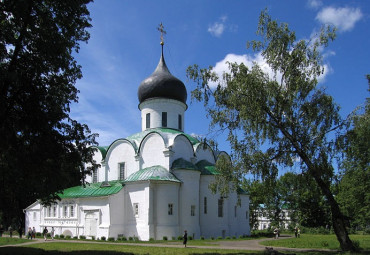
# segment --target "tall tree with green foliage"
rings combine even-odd
[[[370,136],[370,98],[367,98],[364,106],[359,108],[356,113],[352,116],[351,120],[352,128],[343,137],[343,141],[342,145],[344,149],[345,156],[342,165],[342,172],[340,181],[338,187],[338,192],[337,199],[343,211],[351,220],[352,227],[357,228],[364,229],[369,227],[370,219]],[[367,75],[370,90],[370,75]]]
[[[88,126],[70,118],[70,104],[78,101],[78,91],[75,86],[76,80],[82,77],[81,67],[76,63],[73,54],[79,50],[79,42],[88,42],[89,34],[86,29],[91,27],[89,13],[87,5],[91,0],[38,0],[34,1],[24,0],[5,0],[0,2],[0,169],[0,184],[1,188],[0,209],[2,216],[2,225],[7,226],[12,223],[20,228],[24,225],[24,218],[23,209],[41,197],[45,203],[49,203],[57,198],[56,193],[69,186],[79,184],[83,178],[91,169],[85,169],[84,165],[89,162],[93,167],[92,150],[88,148],[95,143],[95,134],[91,134]]]
[[[344,251],[351,251],[355,249],[348,235],[346,222],[330,189],[330,180],[333,174],[332,160],[335,154],[335,143],[330,135],[343,125],[339,112],[339,107],[333,102],[333,98],[317,87],[317,77],[323,73],[322,60],[320,51],[323,46],[327,46],[329,41],[335,39],[335,29],[331,27],[324,27],[318,36],[308,41],[304,40],[296,41],[296,34],[288,29],[288,25],[272,20],[266,11],[262,11],[257,32],[263,40],[247,42],[247,46],[262,54],[263,58],[275,73],[272,77],[262,71],[260,67],[256,64],[250,69],[243,64],[229,63],[229,73],[224,73],[223,77],[217,77],[212,68],[201,69],[196,65],[188,68],[187,73],[188,77],[196,82],[197,88],[191,93],[197,100],[203,101],[214,126],[229,130],[228,136],[232,149],[233,159],[237,162],[234,175],[240,177],[243,173],[258,172],[264,175],[274,172],[278,165],[286,167],[292,166],[299,158],[301,170],[312,177],[326,198],[331,209],[333,227],[341,247]],[[219,85],[214,90],[209,87],[209,82],[215,82]]]

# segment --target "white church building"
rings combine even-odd
[[[68,188],[60,194],[61,200],[49,207],[44,207],[37,201],[25,209],[25,229],[35,227],[37,232],[42,232],[43,227],[48,227],[49,233],[53,226],[56,234],[70,235],[71,237],[84,235],[88,238],[117,237],[136,237],[143,240],[179,237],[186,229],[190,237],[197,238],[221,237],[246,235],[250,235],[249,216],[249,196],[243,191],[230,193],[227,197],[221,197],[219,193],[213,194],[208,187],[218,173],[214,165],[221,155],[229,157],[225,152],[212,151],[211,147],[184,132],[187,91],[183,82],[171,75],[164,60],[162,43],[162,52],[158,66],[152,74],[141,83],[138,89],[139,108],[141,113],[141,131],[128,137],[115,140],[107,147],[97,147],[94,159],[101,165],[85,180],[90,184]]]

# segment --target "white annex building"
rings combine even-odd
[[[182,235],[185,229],[193,238],[208,237],[249,235],[249,196],[243,191],[230,194],[225,198],[211,192],[208,187],[217,174],[215,163],[221,155],[229,156],[224,152],[213,151],[210,147],[184,132],[187,94],[186,88],[182,81],[171,75],[164,60],[162,43],[162,54],[158,65],[154,72],[140,84],[138,90],[139,108],[141,112],[142,125],[141,132],[113,141],[109,146],[97,148],[94,158],[101,166],[95,170],[92,176],[88,176],[86,180],[89,184],[84,187],[80,186],[68,188],[60,196],[62,200],[49,207],[43,207],[38,201],[25,209],[25,229],[35,227],[37,232],[41,232],[44,227],[55,229],[55,234],[69,235],[73,237],[83,235],[88,238],[115,237],[123,236],[140,238],[140,240],[161,239],[165,236],[169,239]]]

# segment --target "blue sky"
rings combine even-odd
[[[141,131],[141,119],[138,107],[137,89],[140,83],[153,72],[158,63],[161,51],[160,42],[160,35],[156,28],[162,22],[166,29],[164,52],[167,65],[172,74],[184,82],[188,92],[188,109],[185,114],[185,133],[206,136],[209,132],[209,123],[202,104],[191,102],[190,92],[196,86],[186,79],[186,67],[197,63],[200,67],[216,66],[217,71],[221,73],[225,70],[225,61],[242,61],[249,66],[253,60],[263,65],[263,60],[256,54],[246,48],[246,42],[258,38],[255,34],[260,12],[267,7],[272,18],[289,24],[290,29],[295,31],[298,39],[307,39],[317,32],[323,24],[333,24],[338,28],[337,39],[323,51],[325,66],[325,73],[320,79],[320,83],[342,108],[341,112],[344,117],[357,106],[364,103],[369,94],[365,75],[370,73],[370,1],[329,1],[309,0],[305,1],[289,0],[284,1],[242,0],[183,0],[154,1],[144,0],[129,1],[125,0],[97,0],[89,6],[92,20],[91,37],[88,44],[82,44],[80,51],[76,58],[83,71],[83,78],[75,84],[80,91],[78,104],[71,105],[71,117],[89,125],[92,132],[99,133],[98,142],[102,145],[108,145],[115,140]],[[217,138],[221,149],[229,151],[222,135]]]

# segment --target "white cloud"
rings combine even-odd
[[[230,54],[226,55],[224,59],[216,63],[213,70],[220,78],[225,73],[229,73],[229,65],[226,63],[235,63],[239,64],[243,63],[246,66],[251,69],[255,63],[258,65],[264,73],[268,74],[269,77],[279,82],[280,83],[282,77],[281,73],[275,73],[268,64],[260,53],[251,56],[246,54],[242,55]],[[324,82],[328,74],[332,73],[332,68],[327,64],[323,64],[324,70],[323,74],[318,77],[318,82]],[[218,83],[212,82],[208,85],[212,88],[216,88]],[[331,55],[336,53],[330,52]]]
[[[208,27],[208,32],[212,34],[212,35],[216,37],[220,37],[223,33],[225,29],[225,25],[224,24],[219,22],[216,22],[214,23]]]
[[[343,32],[348,31],[350,31],[355,25],[363,16],[362,11],[358,8],[353,8],[347,7],[343,8],[325,7],[317,14],[316,19],[320,22],[324,24],[331,24],[337,27],[338,30]]]
[[[209,25],[208,30],[208,32],[212,35],[216,37],[221,37],[222,35],[226,30],[227,29],[232,32],[236,32],[238,28],[238,26],[234,24],[231,24],[227,25],[226,22],[228,18],[226,15],[219,17],[219,21],[214,22],[213,24]]]
[[[315,9],[319,8],[323,4],[321,0],[309,0],[308,3],[307,3],[310,8]]]

